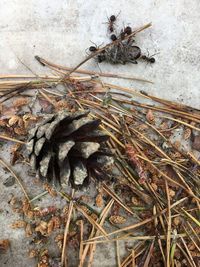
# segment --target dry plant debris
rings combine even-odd
[[[109,136],[107,145],[114,155],[114,166],[107,169],[113,173],[106,183],[94,179],[98,173],[92,173],[91,178],[95,193],[94,197],[76,190],[70,195],[68,186],[61,189],[55,188],[48,183],[44,186],[45,190],[31,202],[21,179],[15,176],[25,195],[25,199],[21,200],[14,197],[9,201],[14,213],[18,212],[20,219],[12,223],[13,228],[24,228],[25,234],[31,241],[29,257],[36,257],[39,266],[55,266],[56,259],[52,257],[48,247],[48,242],[54,242],[59,251],[58,258],[66,267],[69,256],[66,252],[72,250],[77,261],[77,266],[92,266],[97,246],[111,243],[119,249],[119,242],[129,242],[124,255],[117,253],[118,262],[121,267],[138,266],[187,266],[196,267],[200,265],[200,226],[199,215],[200,185],[199,181],[200,173],[199,148],[200,116],[200,110],[188,106],[159,98],[131,88],[124,88],[115,84],[103,83],[92,73],[77,69],[83,62],[74,69],[59,66],[37,57],[42,64],[56,71],[58,75],[46,77],[40,76],[36,78],[26,76],[26,80],[19,82],[18,76],[13,76],[8,83],[0,83],[1,102],[0,139],[5,142],[11,141],[20,145],[10,147],[12,164],[19,164],[23,161],[27,161],[27,155],[24,148],[28,140],[27,131],[41,121],[45,114],[51,113],[53,118],[57,112],[84,112],[89,109],[91,120],[102,121],[98,128]],[[40,208],[36,206],[37,199],[43,197],[44,193],[53,198],[60,197],[66,200],[67,204],[63,207],[52,206]],[[14,175],[13,171],[4,161],[0,160],[1,166]],[[179,129],[184,134],[180,140],[174,139],[174,135]],[[16,99],[10,109],[8,103],[11,98]],[[63,85],[63,91],[56,90],[55,85]],[[40,105],[40,113],[36,113],[35,104]],[[135,95],[141,97],[139,102],[134,99]],[[1,240],[0,247],[7,248]],[[26,93],[26,101],[22,101],[24,96]],[[140,235],[135,230],[141,230]]]
[[[7,239],[3,239],[5,240],[0,240],[0,253],[5,252],[7,251],[10,246],[10,241]]]
[[[125,26],[122,30],[121,28],[120,33],[118,33],[118,29],[115,28],[117,19],[118,16],[113,15],[112,14],[108,20],[108,31],[110,34],[111,44],[108,46],[103,47],[105,48],[101,48],[96,45],[95,44],[89,47],[88,50],[91,54],[94,54],[96,59],[99,63],[104,62],[108,62],[112,64],[123,64],[130,63],[137,64],[139,59],[140,60],[145,61],[149,63],[155,63],[155,59],[153,56],[149,56],[142,54],[141,48],[136,45],[135,44],[135,35],[131,27],[129,26]],[[99,51],[97,55],[95,54]]]

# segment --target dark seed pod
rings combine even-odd
[[[88,111],[71,113],[69,112],[63,111],[53,115],[49,115],[40,123],[30,131],[27,147],[31,165],[36,171],[41,180],[56,185],[60,185],[61,183],[70,181],[73,187],[80,187],[87,184],[89,182],[90,174],[95,168],[99,168],[103,171],[104,167],[102,165],[102,161],[104,166],[113,160],[108,154],[103,146],[104,142],[108,140],[108,136],[97,129],[100,123],[100,120],[94,120],[88,117]]]

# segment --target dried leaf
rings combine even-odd
[[[20,150],[22,147],[22,145],[17,143],[15,144],[11,147],[11,157],[10,162],[11,160],[11,165],[14,165],[15,164],[17,160],[19,160],[22,156],[19,151],[20,151]]]
[[[1,119],[0,122],[0,127],[6,127],[7,125],[6,121]]]
[[[174,190],[170,189],[169,190],[169,194],[170,198],[173,198],[175,195],[176,194]]]
[[[20,136],[22,135],[23,136],[27,134],[27,132],[25,128],[15,127],[14,130],[15,133]]]
[[[57,216],[53,216],[48,223],[47,228],[47,234],[49,235],[51,234],[53,230],[58,229],[61,227],[61,218]]]
[[[61,252],[63,245],[63,241],[61,240],[57,242],[56,242],[59,249]]]
[[[61,100],[57,102],[56,102],[54,106],[55,106],[56,111],[59,111],[65,109],[70,109],[69,104],[66,100]]]
[[[148,125],[144,124],[140,124],[138,128],[139,131],[144,131],[148,129]]]
[[[139,181],[141,184],[145,182],[146,180],[147,182],[147,174],[145,170],[142,165],[142,161],[137,158],[136,152],[134,148],[131,144],[127,144],[125,148],[126,150],[126,152],[128,156],[129,161],[136,167],[136,171],[137,171],[140,178]]]
[[[26,222],[22,220],[19,220],[15,221],[13,224],[12,222],[11,228],[13,229],[24,228],[26,226]]]
[[[158,187],[155,183],[151,183],[151,187],[155,190],[153,191],[157,191]]]
[[[104,202],[103,199],[102,195],[100,192],[96,197],[96,206],[99,208],[103,207]]]
[[[40,210],[35,210],[35,216],[39,217],[43,217],[48,215],[51,214],[55,213],[57,210],[58,209],[54,206],[47,206],[49,207],[38,209]]]
[[[63,215],[63,217],[67,217],[68,215],[69,210],[69,206],[67,205],[65,206],[64,206],[62,211]]]
[[[8,121],[8,125],[11,126],[16,125],[14,124],[18,124],[18,122],[19,122],[21,118],[19,116],[15,115],[13,115]]]
[[[36,232],[40,232],[41,234],[45,236],[47,233],[47,229],[48,225],[47,222],[43,221],[40,222],[40,223],[35,229]]]
[[[180,149],[181,145],[180,140],[179,142],[178,140],[174,142],[174,146],[178,149]]]
[[[193,257],[197,257],[195,258],[200,259],[200,252],[196,251],[191,251],[191,256]],[[199,266],[200,261],[199,261],[197,266]]]
[[[49,185],[46,183],[44,185],[44,189],[48,191],[48,192],[52,197],[56,197],[57,195],[56,191]]]
[[[44,250],[41,254],[40,252],[40,257],[39,262],[37,267],[50,267],[49,262],[49,255],[48,250]]]
[[[122,224],[126,222],[126,218],[122,216],[118,215],[112,215],[114,216],[110,216],[109,221],[113,224]]]
[[[191,135],[192,131],[191,132],[191,128],[186,128],[184,132],[184,135],[183,136],[185,140],[189,139]]]
[[[54,222],[55,221],[51,220],[48,222],[47,229],[47,234],[49,235],[53,232],[54,228]]]
[[[153,113],[152,110],[149,109],[146,115],[146,118],[149,123],[154,123],[155,122],[155,118]]]
[[[92,201],[91,197],[87,195],[81,195],[79,198],[80,201],[86,203],[86,204]]]
[[[59,229],[61,225],[61,220],[59,216],[54,216],[51,218],[51,222],[52,220],[54,224],[54,229]]]
[[[55,237],[54,241],[55,239],[55,242],[58,242],[63,240],[64,239],[64,235],[63,234],[59,234]]]
[[[35,116],[29,113],[30,114],[25,114],[22,119],[23,119],[24,128],[27,129],[30,125],[32,122],[36,122],[38,119],[39,118]]]
[[[13,102],[13,106],[17,108],[21,107],[28,104],[29,102],[28,98],[22,97],[17,99]]]
[[[98,218],[97,214],[93,213],[89,216],[95,221],[98,219]]]
[[[31,208],[30,204],[27,198],[24,198],[22,202],[22,209],[25,215],[27,214],[27,213]]]
[[[31,224],[28,223],[26,226],[25,231],[26,237],[28,237],[32,236],[33,233]]]
[[[79,206],[86,214],[90,215],[91,213],[90,209],[83,205],[79,205]]]
[[[131,203],[132,201],[133,205],[137,206],[141,205],[141,201],[136,197],[135,196],[131,198]]]
[[[188,248],[190,251],[195,250],[196,247],[195,246],[193,242],[192,241],[188,243]]]
[[[34,215],[35,215],[34,212],[35,211],[30,210],[26,212],[28,213],[24,214],[28,217],[26,218],[33,219]]]
[[[35,249],[33,249],[29,251],[29,258],[34,258],[38,256],[39,255],[39,251]]]
[[[169,126],[167,121],[163,121],[160,125],[160,129],[162,130],[166,130],[170,127]]]
[[[178,216],[173,219],[173,223],[177,226],[181,223],[180,217]]]

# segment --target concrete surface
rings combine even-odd
[[[128,23],[135,28],[149,22],[153,22],[153,27],[139,34],[136,39],[137,43],[146,54],[148,48],[150,55],[159,52],[156,56],[156,62],[152,67],[144,63],[128,66],[112,66],[105,64],[100,65],[102,71],[108,71],[131,74],[154,80],[154,85],[148,85],[127,81],[118,81],[123,85],[144,90],[157,96],[169,99],[181,101],[199,108],[200,93],[199,89],[200,75],[199,77],[200,65],[200,0],[167,0],[163,1],[157,0],[120,0],[103,0],[99,1],[95,0],[47,0],[0,0],[0,74],[30,73],[19,61],[17,56],[36,73],[49,72],[43,68],[33,59],[36,54],[51,61],[68,66],[75,66],[85,55],[85,49],[91,44],[90,40],[98,44],[109,41],[106,25],[107,16],[120,12],[117,24],[119,28]],[[13,247],[8,259],[0,259],[0,266],[35,266],[35,262],[26,258],[27,242],[22,232],[8,230],[8,225],[13,221],[14,217],[10,218],[7,214],[12,214],[7,203],[12,193],[21,194],[18,186],[5,189],[2,184],[5,174],[1,172],[0,189],[0,199],[6,209],[0,216],[0,238],[8,238],[12,235]],[[94,266],[116,266],[113,253],[107,256],[108,249],[104,246],[104,252],[95,258]],[[94,61],[90,61],[83,67],[94,70],[99,70],[97,65]]]

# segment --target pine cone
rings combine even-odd
[[[105,141],[108,140],[108,135],[97,129],[100,123],[98,119],[94,120],[88,117],[89,112],[87,111],[71,113],[69,112],[63,111],[56,114],[47,115],[41,123],[37,124],[35,128],[31,129],[29,133],[29,137],[27,145],[27,149],[29,156],[31,165],[42,181],[51,183],[57,186],[64,182],[70,181],[73,187],[79,187],[88,184],[91,175],[99,178],[106,175],[105,168],[114,162],[110,154],[105,149]]]

